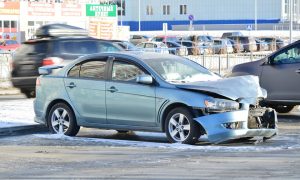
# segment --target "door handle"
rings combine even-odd
[[[299,69],[294,72],[299,73],[300,73],[300,69]]]
[[[113,86],[112,86],[107,90],[110,91],[112,93],[117,92],[119,90],[117,89]]]
[[[65,87],[73,88],[76,87],[75,83],[73,82],[70,83],[70,84]]]

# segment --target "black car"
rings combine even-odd
[[[260,60],[252,62],[242,64],[234,66],[232,73],[228,76],[254,75],[258,76],[261,86],[267,90],[268,94],[267,99],[266,97],[265,105],[275,108],[278,112],[282,113],[286,113],[292,110],[295,105],[300,105],[300,41],[297,41],[283,48]]]
[[[11,80],[14,87],[19,88],[28,98],[35,97],[35,89],[36,79],[39,75],[38,72],[38,68],[42,66],[59,64],[64,65],[71,61],[76,59],[81,56],[94,53],[122,51],[123,49],[112,41],[96,39],[88,36],[83,29],[75,28],[72,29],[72,26],[62,25],[58,25],[46,25],[37,30],[37,38],[24,42],[14,55],[12,65]]]
[[[169,50],[169,53],[172,54],[177,55],[184,56],[188,55],[188,52],[187,47],[176,42],[172,41],[166,41],[165,43],[167,46]]]

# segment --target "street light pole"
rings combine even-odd
[[[294,5],[293,0],[289,0],[289,15],[290,19],[289,17],[290,22],[289,26],[290,25],[289,29],[290,33],[289,31],[290,34],[289,37],[290,35],[289,39],[289,43],[292,43],[293,39],[292,37],[293,27],[293,9]]]
[[[257,0],[255,0],[255,31],[257,31]]]
[[[139,31],[141,31],[141,9],[140,11],[141,7],[140,0],[138,2],[139,6],[138,13],[138,21],[139,19],[138,24],[139,28],[138,26]]]

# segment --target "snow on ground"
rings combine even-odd
[[[125,146],[134,147],[157,148],[167,149],[184,150],[198,150],[206,152],[259,152],[274,151],[290,149],[300,149],[300,143],[283,143],[279,145],[274,145],[266,144],[262,143],[262,145],[257,145],[253,144],[249,145],[242,145],[244,146],[238,145],[233,146],[227,145],[188,145],[176,143],[172,144],[168,143],[148,142],[136,141],[126,140],[106,139],[94,138],[76,137],[72,137],[66,136],[62,134],[35,134],[36,137],[46,139],[70,141],[74,141],[80,143],[80,142],[97,143],[101,143],[105,145],[114,146]],[[298,141],[299,137],[295,137],[295,139],[290,138],[289,136],[289,140]]]
[[[20,100],[0,101],[0,128],[26,125],[35,124],[34,120],[33,99],[23,99],[21,100]]]

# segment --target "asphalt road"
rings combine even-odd
[[[214,145],[208,143],[202,142],[194,146],[180,145],[168,144],[163,134],[139,133],[119,134],[115,131],[109,131],[83,128],[76,138],[62,137],[57,137],[47,133],[31,134],[8,137],[2,137],[0,140],[0,178],[6,178],[19,179],[27,178],[31,179],[39,178],[62,179],[138,179],[300,179],[300,134],[299,130],[300,124],[299,116],[291,115],[280,117],[280,135],[266,142],[250,141],[237,141],[226,144]]]

